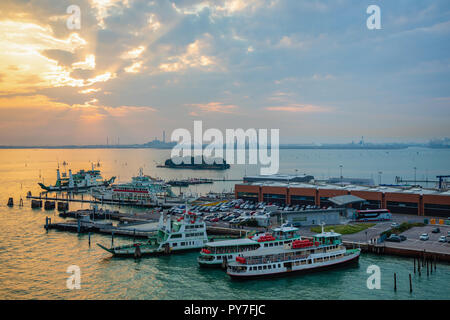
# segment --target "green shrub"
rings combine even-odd
[[[366,223],[362,224],[355,224],[339,225],[325,226],[324,229],[325,232],[329,232],[329,231],[333,230],[338,233],[343,234],[352,234],[357,233],[371,227],[375,225],[374,223]],[[310,229],[312,232],[321,233],[322,229],[321,226],[311,227]]]

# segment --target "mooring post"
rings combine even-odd
[[[91,231],[90,233],[89,231],[88,236],[89,248],[91,245]]]
[[[434,257],[434,268],[436,271],[436,263],[437,259],[435,255]]]
[[[429,275],[429,264],[427,259],[426,263],[427,271],[427,278]]]
[[[46,216],[46,218],[45,229],[48,230],[48,216]]]
[[[418,271],[420,277],[421,275],[421,268],[420,261],[418,261]]]
[[[394,291],[398,290],[397,289],[396,274],[395,272],[394,274]]]
[[[111,241],[111,247],[115,246],[114,245],[114,233],[112,230],[111,236],[112,234]]]
[[[77,232],[80,233],[81,229],[81,222],[79,218],[77,221]]]
[[[431,257],[430,256],[429,262],[430,260],[430,274],[434,273],[433,272],[433,261]]]
[[[409,279],[410,289],[410,293],[412,293],[412,283],[411,274],[409,274]]]

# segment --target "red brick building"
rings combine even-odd
[[[256,183],[235,184],[235,197],[258,202],[265,202],[280,203],[292,205],[315,205],[323,207],[327,207],[332,205],[328,198],[341,195],[354,195],[366,200],[365,207],[370,208],[386,208],[395,213],[416,214],[422,216],[437,216],[445,218],[450,217],[450,192],[440,192],[436,190],[424,189],[417,188],[411,189],[407,189],[388,187],[371,187],[348,185],[348,186],[295,183],[288,184],[280,183],[268,183],[260,182]]]

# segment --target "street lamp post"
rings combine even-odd
[[[342,171],[343,165],[338,166],[340,167],[340,176],[341,184],[343,179]]]
[[[379,185],[381,185],[381,179],[382,171],[380,171],[378,172],[379,176]]]

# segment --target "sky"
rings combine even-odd
[[[393,1],[367,0],[176,0],[143,1],[137,0],[1,0],[0,8],[0,145],[49,145],[78,144],[135,143],[143,143],[161,137],[164,129],[167,139],[176,128],[193,129],[193,120],[203,120],[203,128],[233,129],[240,128],[280,129],[280,143],[330,143],[359,141],[363,135],[366,142],[424,142],[430,139],[450,136],[450,1],[397,0]],[[371,5],[379,5],[382,29],[369,30],[366,23],[370,15],[366,10]],[[66,11],[71,4],[80,7],[80,29],[66,22],[74,16]]]

